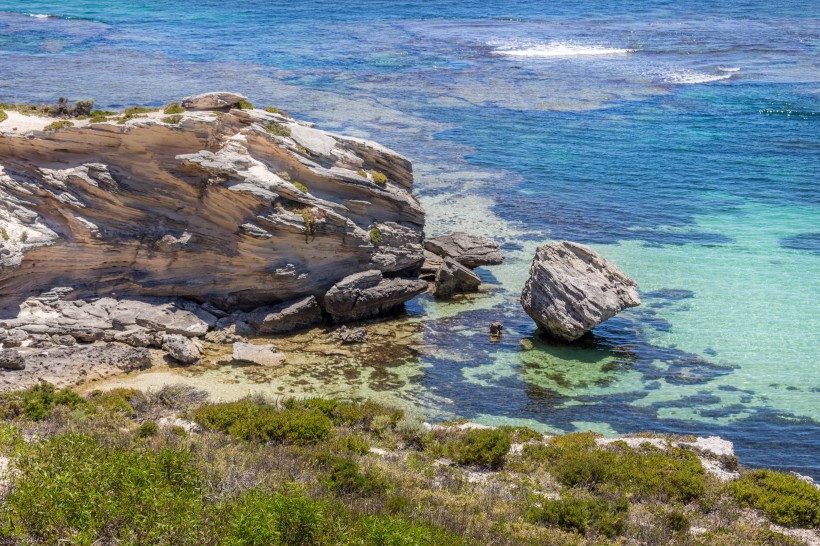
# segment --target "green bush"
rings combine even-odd
[[[325,502],[298,496],[287,497],[281,494],[274,494],[254,489],[228,502],[224,510],[229,516],[229,525],[224,541],[225,546],[267,546],[272,545],[295,546],[306,546],[316,544],[325,544],[324,537],[333,532],[331,525],[332,508]]]
[[[340,494],[351,494],[363,496],[370,495],[384,488],[382,483],[373,477],[361,472],[357,463],[351,459],[343,458],[336,458],[331,464],[331,468],[324,478],[324,483],[330,490]]]
[[[142,423],[137,430],[137,437],[141,438],[145,438],[152,437],[157,435],[159,431],[159,427],[157,423],[153,421],[147,421]]]
[[[497,429],[480,429],[468,431],[463,438],[450,444],[449,448],[455,461],[460,465],[471,465],[484,466],[495,469],[502,468],[505,458],[511,446],[510,436],[507,432]]]
[[[6,229],[7,228],[2,227],[4,228],[0,228],[0,236],[4,241],[8,241],[10,237]]]
[[[170,116],[167,116],[162,118],[162,122],[168,124],[174,125],[179,124],[179,123],[183,117],[182,115],[174,115]]]
[[[271,122],[266,125],[267,132],[277,136],[289,137],[291,134],[291,129],[288,127],[282,124],[274,122]]]
[[[180,114],[184,113],[186,110],[177,102],[173,102],[168,105],[164,108],[163,113],[167,115]]]
[[[387,176],[380,172],[373,172],[372,175],[372,179],[374,183],[381,185],[385,185],[388,181],[388,180]]]
[[[57,130],[74,126],[73,122],[65,120],[59,120],[52,123],[44,127],[44,130]]]
[[[747,474],[740,479],[730,484],[729,489],[739,503],[761,510],[775,523],[787,526],[815,527],[820,526],[820,490],[813,486],[791,475],[768,470],[756,470]]]
[[[362,170],[358,170],[356,174],[362,177],[367,178],[367,174],[366,171]]]
[[[2,122],[8,119],[8,115],[5,111],[1,110],[0,111],[0,122]]]
[[[382,239],[382,235],[380,230],[377,226],[370,229],[370,240],[372,244],[377,245],[381,243]]]
[[[298,181],[294,181],[293,184],[296,188],[298,190],[303,193],[308,194],[309,192],[308,188],[302,183]]]
[[[629,507],[628,501],[622,499],[611,501],[601,498],[587,498],[571,494],[563,494],[560,499],[544,499],[539,507],[533,507],[528,513],[528,517],[532,522],[550,525],[556,525],[564,529],[578,532],[584,534],[590,531],[609,537],[613,537],[623,532]]]
[[[85,400],[69,387],[57,391],[51,383],[42,382],[30,388],[13,393],[6,394],[3,413],[8,417],[24,416],[35,421],[39,421],[49,417],[56,406],[65,406],[71,409],[81,408],[87,405]]]
[[[189,452],[166,448],[158,451],[137,448],[125,449],[99,442],[90,437],[76,434],[66,434],[53,437],[29,446],[24,454],[13,461],[12,488],[5,498],[0,521],[3,536],[25,543],[54,544],[68,542],[75,544],[111,543],[145,544],[197,544],[197,536],[205,536],[202,517],[204,504],[201,493],[202,480],[189,463]]]
[[[86,117],[91,116],[94,108],[94,100],[79,100],[75,102],[75,104],[72,113],[73,116],[78,117]]]
[[[690,526],[690,519],[684,514],[677,510],[673,510],[664,515],[663,519],[666,526],[674,532],[685,532],[689,530]]]
[[[291,118],[293,117],[289,114],[277,108],[269,106],[264,109],[266,112],[278,114],[284,117]]]
[[[432,526],[415,524],[402,518],[386,516],[370,516],[360,520],[358,524],[358,534],[362,539],[349,542],[351,544],[360,545],[387,546],[426,546],[430,545],[443,546],[453,546],[471,544],[460,537],[447,533],[442,530]]]
[[[238,109],[245,110],[253,110],[255,106],[251,103],[245,100],[241,101],[236,105]]]
[[[90,119],[89,118],[89,123],[93,124],[107,122],[109,118],[105,115],[92,115]]]
[[[312,444],[328,438],[332,435],[333,426],[331,420],[318,410],[304,408],[279,410],[272,406],[247,400],[206,405],[194,411],[194,418],[197,423],[208,428],[223,431],[235,438],[247,441],[274,442],[298,444]]]
[[[135,389],[129,388],[117,388],[106,391],[94,390],[87,397],[88,402],[99,410],[109,413],[123,414],[130,417],[135,415],[136,412],[132,404],[133,399],[142,396],[141,392]]]
[[[595,446],[595,435],[588,432],[555,437],[547,444],[526,445],[523,451],[523,459],[544,463],[555,478],[564,485],[585,487],[600,490],[613,488],[642,499],[671,499],[687,502],[703,495],[706,489],[706,477],[702,466],[696,456],[689,450],[670,448],[662,450],[646,444],[634,450],[622,442],[614,444],[609,448]]]

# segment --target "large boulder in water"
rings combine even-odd
[[[559,340],[568,341],[576,340],[595,327],[624,309],[640,305],[640,300],[636,283],[617,268],[588,247],[577,243],[563,241],[539,247],[531,265],[530,276],[523,289],[521,300],[523,308],[545,333]]]

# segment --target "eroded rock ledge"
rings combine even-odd
[[[279,333],[330,319],[341,322],[390,312],[426,288],[416,277],[423,262],[424,213],[412,193],[412,164],[405,158],[373,142],[325,132],[273,110],[239,109],[240,95],[221,93],[184,98],[185,113],[169,117],[160,112],[96,123],[78,121],[74,127],[21,133],[0,125],[0,340],[6,349],[30,351],[88,343],[108,343],[137,348],[169,346],[190,361],[192,348],[175,336],[198,338],[210,331],[242,329],[245,335]],[[14,354],[6,354],[3,359],[16,366]]]

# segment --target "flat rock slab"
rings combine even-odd
[[[285,363],[286,359],[285,354],[277,353],[275,346],[271,344],[258,345],[248,343],[238,342],[233,344],[233,350],[232,357],[234,361],[251,363],[267,367],[271,367],[278,366]]]
[[[199,341],[179,334],[165,334],[162,349],[167,352],[172,359],[184,364],[192,364],[198,362],[201,356],[202,347]]]
[[[524,287],[521,298],[523,308],[545,333],[559,340],[574,341],[601,323],[627,308],[639,305],[640,301],[636,283],[617,268],[587,246],[565,241],[542,246],[538,248],[530,269],[530,277]]]
[[[450,257],[465,266],[471,268],[488,265],[497,265],[503,263],[504,257],[497,242],[489,238],[469,234],[461,232],[456,232],[451,235],[431,238],[425,240],[424,249],[441,257]]]
[[[261,307],[245,315],[244,321],[251,325],[259,335],[285,333],[317,324],[322,321],[321,309],[314,295],[288,302],[275,306]]]

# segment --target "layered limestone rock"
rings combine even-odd
[[[245,98],[234,93],[214,93],[184,98],[185,113],[169,117],[160,112],[114,118],[101,124],[77,119],[74,127],[21,133],[0,124],[0,345],[17,352],[2,356],[7,369],[18,367],[20,354],[30,372],[38,350],[94,343],[164,350],[180,362],[196,362],[199,337],[235,342],[244,336],[277,334],[316,324],[330,316],[337,323],[391,311],[423,290],[416,277],[423,261],[424,213],[412,193],[412,166],[408,160],[376,143],[326,132],[276,112],[238,109]],[[346,285],[347,277],[364,272],[377,281],[372,286]]]
[[[538,247],[530,269],[530,276],[523,289],[521,300],[523,308],[542,330],[552,337],[565,341],[576,340],[602,322],[614,316],[624,309],[640,305],[640,300],[636,283],[590,248],[580,244],[565,241]]]
[[[503,263],[504,257],[497,242],[489,238],[469,234],[461,232],[456,232],[450,235],[427,239],[424,244],[425,250],[432,254],[429,258],[435,262],[434,256],[441,258],[451,258],[468,268],[490,265],[497,265]]]
[[[477,291],[481,283],[480,277],[472,271],[451,258],[444,258],[437,271],[434,280],[434,284],[433,295],[438,298],[447,298],[457,293],[472,292]]]

